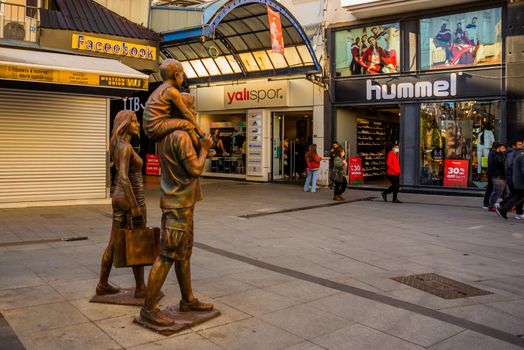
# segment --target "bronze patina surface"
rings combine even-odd
[[[219,310],[214,309],[207,311],[193,312],[182,312],[179,310],[179,306],[171,306],[162,311],[169,318],[176,320],[175,324],[171,326],[161,326],[153,324],[149,322],[145,322],[139,317],[134,318],[134,322],[146,328],[150,329],[163,335],[168,336],[208,321],[221,315]]]
[[[115,239],[120,233],[122,229],[146,228],[146,210],[142,174],[143,161],[133,148],[130,142],[132,136],[140,134],[140,127],[135,112],[123,110],[116,115],[110,141],[110,154],[117,172],[116,186],[112,197],[113,219],[110,239],[102,258],[99,283],[96,288],[96,296],[102,296],[120,293],[118,288],[110,285],[108,281],[115,254]],[[132,266],[136,284],[134,297],[139,299],[145,297],[144,266]]]
[[[190,261],[193,244],[193,216],[195,203],[202,199],[199,178],[203,170],[206,158],[212,143],[211,135],[205,134],[200,141],[200,147],[195,148],[194,140],[185,129],[171,131],[172,125],[166,125],[170,119],[156,117],[158,112],[151,106],[155,106],[154,100],[163,94],[165,89],[152,94],[146,104],[144,115],[144,124],[145,128],[156,123],[156,127],[150,127],[147,132],[149,136],[158,141],[159,160],[162,168],[161,183],[162,194],[160,204],[163,214],[160,241],[160,253],[150,270],[144,304],[137,320],[138,324],[157,331],[159,327],[163,329],[170,329],[170,333],[176,332],[188,327],[195,322],[202,322],[208,319],[206,315],[218,316],[213,310],[213,305],[199,301],[193,294],[191,279]],[[158,295],[173,264],[181,294],[178,312],[172,312],[176,306],[163,310],[158,309]],[[162,76],[171,85],[180,86],[183,70],[179,62],[168,60],[160,66]],[[184,113],[186,111],[176,111],[178,104],[170,105],[170,115]],[[188,316],[193,313],[202,314],[194,319]],[[171,90],[175,99],[177,93]],[[171,130],[165,134],[166,128]]]
[[[89,302],[98,303],[121,305],[138,306],[142,306],[144,302],[144,298],[135,298],[135,288],[127,288],[125,289],[120,289],[119,292],[114,294],[98,295],[93,296]],[[160,292],[159,299],[160,299],[164,296],[164,292]]]

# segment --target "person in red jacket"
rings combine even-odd
[[[318,174],[320,166],[320,163],[322,159],[317,153],[317,144],[312,144],[309,148],[307,153],[305,157],[307,162],[307,175],[306,180],[304,186],[304,192],[306,192],[311,188],[312,193],[316,192],[316,183],[318,178]]]
[[[400,164],[398,155],[399,151],[399,146],[395,145],[389,153],[387,157],[387,170],[386,174],[391,183],[391,185],[386,191],[382,192],[382,196],[383,200],[387,202],[387,196],[389,193],[393,193],[393,198],[392,203],[401,203],[397,197],[399,189]]]

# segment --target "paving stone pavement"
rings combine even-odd
[[[524,223],[512,218],[505,220],[481,209],[481,198],[400,194],[404,204],[383,203],[378,192],[351,190],[344,195],[349,202],[333,204],[331,191],[323,189],[316,193],[304,193],[300,186],[207,179],[203,180],[204,201],[197,205],[195,220],[195,246],[192,263],[194,289],[200,299],[213,302],[223,316],[167,338],[131,323],[139,308],[88,303],[97,283],[101,257],[108,239],[111,222],[110,205],[8,209],[0,209],[0,314],[0,349],[107,349],[275,349],[298,350],[339,349],[517,349],[524,348]],[[392,280],[391,277],[433,272],[494,293],[483,296],[446,300]],[[149,226],[160,225],[159,192],[157,180],[149,178],[146,184]],[[178,286],[173,272],[165,283],[162,307],[179,302]],[[113,269],[109,281],[123,288],[134,286],[131,269]],[[58,239],[73,236],[88,236],[87,240],[65,242]]]

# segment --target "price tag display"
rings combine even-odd
[[[468,182],[469,160],[445,160],[444,173],[444,186],[449,187],[453,187],[468,188]]]
[[[147,154],[146,157],[146,175],[153,175],[160,176],[160,165],[159,158],[158,154]]]
[[[363,176],[362,161],[360,157],[350,157],[349,160],[349,165],[348,163],[349,170],[350,184],[363,184]]]

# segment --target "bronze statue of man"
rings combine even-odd
[[[175,110],[182,101],[178,99],[177,92],[163,84],[154,91],[147,102],[144,115],[144,126],[156,124],[156,127],[149,128],[148,132],[154,139],[158,140],[158,150],[162,170],[161,181],[162,197],[161,195],[162,223],[160,253],[153,265],[149,274],[144,304],[140,313],[140,321],[155,325],[168,327],[174,325],[175,321],[168,314],[161,311],[158,307],[158,300],[159,294],[171,267],[174,262],[176,275],[181,292],[180,311],[208,311],[213,309],[213,305],[201,302],[193,295],[191,282],[190,261],[193,243],[193,216],[195,203],[202,199],[199,178],[203,170],[206,158],[212,143],[210,135],[206,134],[199,140],[200,148],[197,153],[188,130],[193,130],[182,122],[177,130],[175,119],[166,119],[158,116],[158,113],[167,113],[161,107],[161,103],[173,103],[169,96],[175,98],[177,102],[170,106],[164,106],[172,114],[178,112],[184,114],[188,112]],[[163,63],[161,67],[162,76],[173,82],[179,81],[183,73],[183,67],[178,61],[171,60]],[[151,119],[167,121],[172,124],[165,127],[156,123],[151,123]],[[173,129],[165,134],[166,128]],[[166,97],[165,93],[166,89],[170,91]]]

